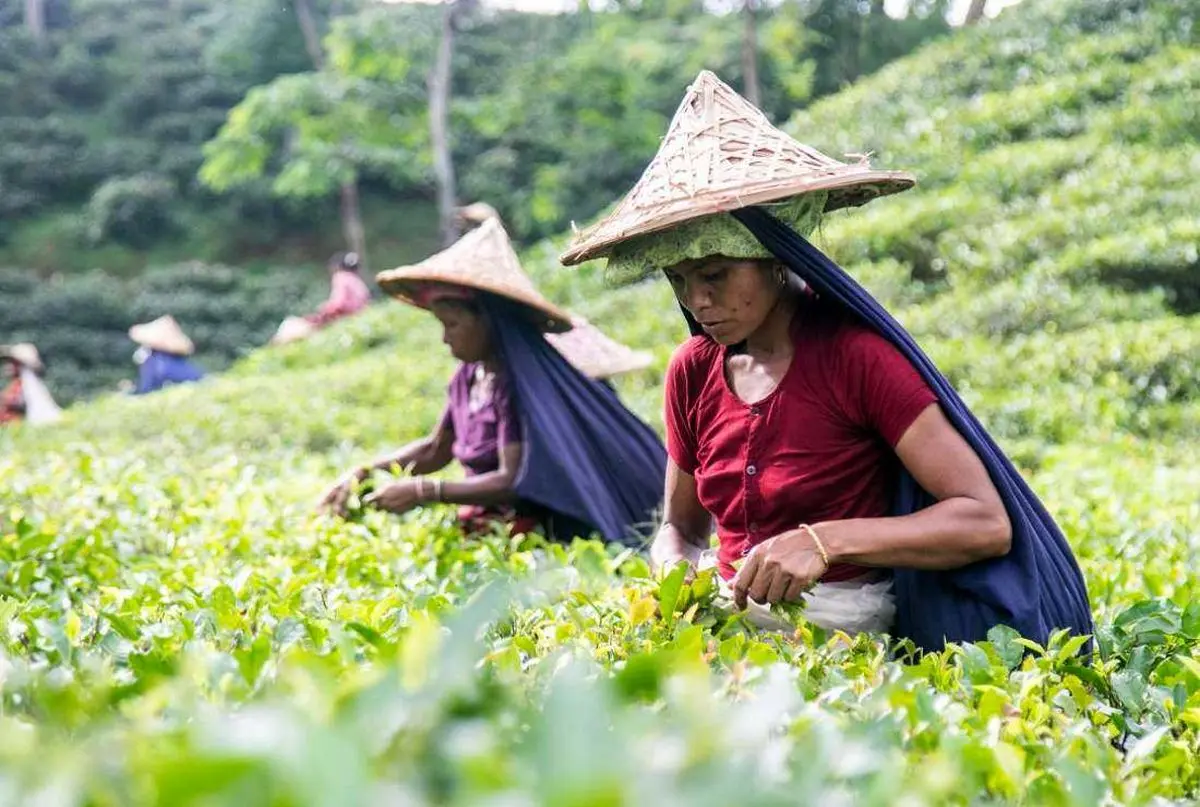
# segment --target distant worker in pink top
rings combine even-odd
[[[355,251],[335,254],[328,264],[331,275],[331,293],[327,301],[321,305],[317,312],[304,318],[307,322],[317,327],[322,327],[335,320],[358,313],[366,307],[370,300],[370,289],[358,274],[361,261],[360,257]]]

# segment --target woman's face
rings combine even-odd
[[[448,347],[455,358],[463,362],[478,362],[490,358],[492,353],[490,333],[484,318],[470,307],[457,302],[434,302],[431,306],[431,311],[443,325],[443,341]]]
[[[712,256],[682,262],[664,271],[677,298],[710,337],[722,345],[733,345],[744,341],[761,326],[778,300],[782,289],[776,264],[770,261],[735,259],[718,256]]]

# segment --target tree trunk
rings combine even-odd
[[[968,9],[964,22],[965,25],[973,25],[979,22],[983,18],[985,9],[987,4],[987,0],[971,0],[971,4]]]
[[[356,180],[342,183],[340,190],[340,214],[344,241],[348,249],[357,253],[363,270],[367,267],[365,228],[362,219],[359,190]],[[325,63],[325,56],[316,16],[310,0],[294,0],[294,7],[306,48],[314,67],[318,71],[323,70]]]
[[[294,0],[294,6],[299,26],[304,39],[305,47],[316,70],[324,69],[325,57],[315,14],[311,5],[311,0]]]
[[[744,81],[744,90],[746,99],[757,107],[761,106],[761,98],[758,71],[757,10],[758,0],[744,0],[743,12],[744,22],[744,27],[742,49],[742,69]]]
[[[350,250],[359,254],[360,264],[365,270],[366,264],[366,251],[365,230],[362,219],[357,182],[348,182],[341,185],[340,198],[340,206],[343,235],[346,243]]]
[[[450,0],[444,4],[441,35],[434,66],[428,81],[430,128],[440,229],[443,246],[451,244],[457,237],[455,173],[449,141],[448,118],[452,60],[457,8],[457,0]]]
[[[25,0],[25,23],[29,34],[34,41],[40,46],[44,44],[46,39],[46,0]]]

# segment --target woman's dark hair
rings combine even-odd
[[[483,308],[477,298],[464,299],[458,298],[444,298],[434,301],[438,304],[458,308],[474,315],[479,316],[483,315]]]
[[[351,251],[335,253],[330,259],[329,266],[336,269],[356,273],[360,267],[361,263],[361,259],[358,253]]]

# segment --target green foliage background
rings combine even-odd
[[[263,342],[284,315],[303,312],[319,298],[325,258],[344,247],[336,196],[341,183],[354,179],[360,185],[370,268],[387,268],[422,258],[437,247],[425,85],[439,28],[440,10],[419,4],[312,2],[327,59],[323,70],[313,70],[291,0],[145,2],[141,0],[47,0],[48,39],[39,46],[24,29],[22,0],[0,0],[0,309],[0,341],[33,340],[48,360],[51,383],[65,403],[104,391],[131,372],[125,329],[133,322],[170,312],[197,341],[205,366],[217,371]],[[677,103],[679,90],[704,65],[740,81],[740,29],[735,18],[702,13],[694,3],[653,2],[602,13],[543,15],[479,9],[465,17],[455,55],[452,124],[461,199],[485,199],[501,210],[513,234],[528,244],[595,215],[635,179]],[[848,0],[819,0],[762,12],[760,44],[765,107],[780,120],[813,95],[814,70],[848,81],[948,30],[936,12],[894,21],[874,5],[861,11]],[[850,47],[874,54],[868,60],[842,58]],[[207,271],[217,278],[206,286],[195,278]]]
[[[1175,166],[1197,165],[1196,32],[1185,9],[1167,0],[1028,1],[987,27],[958,33],[803,111],[788,124],[800,138],[833,151],[876,148],[881,165],[912,168],[923,182],[916,190],[828,220],[818,240],[909,327],[1024,471],[1077,550],[1097,616],[1098,653],[1082,660],[1068,639],[1032,649],[1007,632],[917,661],[873,638],[829,638],[801,622],[793,639],[752,633],[723,607],[709,579],[651,578],[641,558],[587,541],[560,548],[496,537],[465,542],[447,510],[431,509],[400,519],[369,513],[345,524],[313,517],[310,505],[335,472],[431,427],[452,365],[428,315],[388,302],[301,345],[253,353],[216,378],[135,401],[111,396],[71,409],[64,425],[0,433],[0,800],[16,803],[201,805],[448,804],[922,804],[1179,805],[1200,799],[1200,499],[1195,238],[1196,184]],[[527,248],[523,260],[546,294],[656,357],[655,367],[619,381],[623,399],[658,427],[662,370],[684,331],[664,283],[606,289],[601,266],[558,269],[559,237]]]

